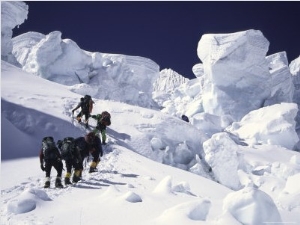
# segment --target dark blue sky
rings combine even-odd
[[[202,35],[208,33],[229,33],[253,29],[261,30],[270,43],[268,55],[286,50],[289,62],[300,56],[300,1],[285,2],[267,1],[263,2],[257,1],[252,2],[192,1],[185,2],[181,1],[149,1],[145,2],[137,1],[86,1],[32,1],[26,2],[29,6],[28,19],[21,25],[13,30],[13,36],[30,31],[34,31],[46,34],[56,30],[62,31],[62,38],[69,38],[76,42],[82,49],[93,52],[111,53],[140,56],[149,58],[159,64],[161,69],[170,68],[187,77],[194,77],[192,70],[193,65],[200,62],[197,53],[197,45]]]

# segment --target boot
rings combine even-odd
[[[90,167],[89,172],[90,173],[97,172],[98,171],[97,168]]]
[[[44,188],[49,188],[50,186],[50,177],[46,177],[46,182],[45,180]]]
[[[77,176],[74,175],[72,181],[74,183],[76,183],[81,180],[81,178]]]
[[[55,187],[58,188],[63,188],[63,186],[61,182],[61,178],[59,177],[57,177],[55,183]]]
[[[64,181],[65,185],[69,185],[72,184],[70,180],[71,173],[70,175],[70,173],[66,173]]]
[[[97,172],[98,171],[96,167],[98,163],[94,162],[92,162],[89,170],[89,173]]]
[[[65,185],[71,185],[72,184],[69,177],[65,177],[64,181]]]
[[[73,183],[76,183],[81,180],[80,174],[80,170],[75,170],[72,180]]]

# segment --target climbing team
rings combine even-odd
[[[64,137],[56,142],[52,136],[43,137],[39,156],[41,169],[46,172],[46,176],[44,188],[49,188],[51,185],[51,180],[50,176],[52,167],[56,170],[57,174],[55,181],[55,188],[63,188],[62,182],[63,160],[65,164],[66,171],[64,181],[65,185],[69,185],[73,183],[76,183],[82,179],[82,172],[84,168],[84,161],[86,158],[93,157],[89,167],[89,173],[98,172],[97,167],[103,154],[102,145],[106,145],[106,127],[111,124],[111,116],[107,111],[103,111],[101,114],[91,115],[94,102],[90,95],[86,95],[80,99],[80,103],[72,110],[72,115],[77,109],[81,108],[81,111],[77,114],[76,118],[79,123],[82,123],[82,118],[84,115],[84,124],[86,128],[89,128],[88,121],[90,117],[96,120],[97,124],[94,130],[90,131],[84,136],[75,138],[68,136]],[[103,141],[101,143],[100,135]]]

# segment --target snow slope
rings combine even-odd
[[[98,167],[99,173],[88,174],[88,161],[83,174],[83,181],[73,186],[62,189],[42,189],[45,174],[39,168],[38,153],[42,136],[51,135],[57,140],[66,136],[78,137],[86,133],[85,129],[74,122],[71,117],[71,109],[75,107],[81,96],[71,91],[70,87],[55,83],[26,73],[20,69],[2,61],[1,74],[1,113],[1,152],[2,156],[1,169],[1,224],[168,224],[264,224],[268,222],[288,222],[299,225],[300,197],[299,179],[300,169],[300,154],[280,146],[263,144],[250,146],[241,139],[228,133],[221,133],[208,137],[204,132],[177,118],[152,110],[113,101],[95,99],[94,114],[106,110],[112,114],[112,124],[108,130],[109,143]],[[239,184],[236,189],[227,187],[231,180]],[[204,156],[214,172],[209,173]],[[57,173],[52,170],[52,182]]]

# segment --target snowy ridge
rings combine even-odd
[[[1,25],[2,28],[8,27],[11,29],[18,25],[22,24],[27,18],[28,10],[28,6],[23,2],[4,2],[2,3],[1,4],[1,20],[6,22],[2,22]]]
[[[42,34],[37,32],[30,32],[23,34],[13,38],[12,41],[13,45],[13,49],[12,52],[18,61],[21,65],[25,65],[29,54],[31,50],[31,48],[44,38],[45,38],[45,35]]]
[[[12,36],[12,29],[16,26],[22,24],[27,17],[28,11],[28,6],[23,2],[14,2],[4,1],[6,2],[1,2],[1,59],[11,63],[15,65],[20,66],[16,59],[15,58],[12,54],[13,45],[11,40]]]
[[[203,155],[203,149],[198,147],[202,141],[206,140],[205,134],[200,140],[199,137],[201,131],[178,119],[165,114],[148,109],[131,106],[117,102],[106,102],[102,100],[98,100],[94,98],[95,104],[95,109],[93,113],[100,113],[105,110],[111,112],[115,120],[121,123],[117,126],[117,130],[113,129],[114,134],[124,134],[124,140],[128,148],[152,159],[179,167],[185,165],[187,171],[193,164],[193,159],[198,155]],[[36,151],[34,145],[36,145],[42,137],[48,134],[62,139],[65,132],[70,132],[75,135],[79,135],[77,128],[68,123],[73,122],[71,116],[71,111],[77,104],[81,96],[68,91],[64,86],[24,73],[19,69],[3,62],[2,67],[5,71],[12,69],[17,74],[9,78],[6,71],[1,72],[6,84],[2,89],[6,94],[1,95],[4,106],[2,113],[5,118],[11,122],[11,125],[23,132],[31,134],[37,133],[40,137],[32,143],[31,151]],[[30,98],[22,97],[21,107],[25,106],[37,110],[36,112],[29,109],[24,111],[17,105],[13,107],[7,102],[18,101],[18,97],[11,99],[8,94],[11,87],[18,91],[20,96],[31,96]],[[178,126],[187,131],[179,136],[171,130],[172,126]],[[53,116],[52,122],[45,122],[45,113]],[[45,105],[47,98],[43,97],[47,93],[52,96],[51,102]],[[19,146],[15,142],[16,146],[10,146],[11,152],[18,152]],[[189,143],[185,148],[185,152],[181,152],[181,145],[185,142]],[[15,79],[19,80],[22,85],[13,84]],[[38,88],[34,87],[38,81],[42,86]],[[47,86],[49,91],[45,92],[43,89],[43,86]],[[136,135],[127,134],[129,129]],[[22,89],[23,84],[29,89]],[[184,153],[187,157],[180,158]],[[172,161],[174,157],[177,158],[176,162]],[[122,117],[128,118],[122,122]],[[162,151],[162,149],[171,149],[168,151]],[[4,139],[3,144],[8,144]],[[159,147],[157,141],[161,143]],[[36,119],[31,115],[34,114]]]
[[[127,63],[131,66],[140,67],[144,67],[145,69],[145,74],[157,73],[158,70],[159,72],[159,65],[150,59],[144,57],[138,56],[132,56],[126,55],[126,59]]]
[[[159,76],[156,80],[153,86],[153,91],[157,91],[157,92],[161,91],[167,93],[172,91],[176,88],[180,86],[181,84],[185,83],[189,80],[171,69],[164,69],[160,71],[160,75]]]
[[[52,81],[70,86],[70,89],[77,93],[82,93],[88,87],[90,87],[92,96],[105,99],[110,99],[151,108],[156,106],[152,99],[152,85],[159,74],[159,67],[156,63],[149,59],[137,56],[130,56],[114,54],[96,53],[85,51],[79,48],[77,44],[70,39],[61,39],[61,32],[55,31],[44,36],[35,32],[29,32],[14,38],[15,47],[13,53],[16,57],[24,70],[28,72]]]

